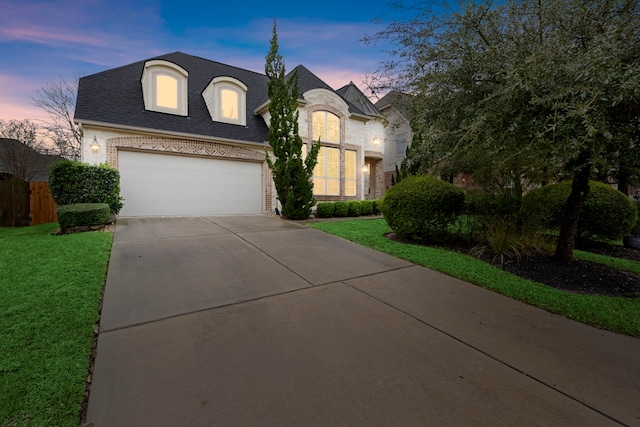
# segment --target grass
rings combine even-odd
[[[607,297],[591,295],[579,295],[563,291],[513,275],[473,257],[456,252],[438,248],[400,243],[385,238],[383,234],[391,231],[384,219],[367,220],[363,219],[341,222],[323,222],[311,224],[308,226],[336,235],[363,245],[470,282],[510,297],[580,322],[611,331],[640,338],[640,300],[620,297]],[[639,269],[640,263],[596,255],[590,261],[600,262],[617,268],[621,267]],[[593,254],[576,251],[578,257],[591,257]]]
[[[0,343],[0,426],[78,426],[92,348],[94,327],[98,319],[99,308],[112,240],[112,233],[97,232],[55,236],[49,234],[58,224],[53,223],[31,227],[0,229]]]

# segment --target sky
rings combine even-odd
[[[388,19],[394,12],[386,0],[263,1],[247,0],[238,1],[98,0],[59,0],[47,1],[21,0],[0,0],[0,120],[46,119],[46,114],[32,103],[37,88],[79,76],[88,75],[167,53],[178,51],[263,73],[274,21],[276,18],[280,52],[289,71],[301,63],[335,89],[352,81],[364,91],[366,75],[374,72],[387,57],[382,46],[368,46],[360,41],[365,34],[373,34],[385,27],[375,19]]]

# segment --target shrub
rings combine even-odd
[[[632,201],[621,192],[603,183],[590,181],[590,190],[583,207],[578,225],[578,233],[580,237],[618,240],[630,231],[636,221],[638,215]],[[529,227],[536,229],[558,229],[563,221],[566,201],[571,191],[571,181],[567,181],[550,185],[532,191],[523,197],[523,209],[525,224]]]
[[[381,201],[379,200],[373,200],[373,213],[374,215],[378,215],[381,213],[380,209],[380,205]]]
[[[80,203],[76,204],[58,205],[56,211],[59,225],[63,228],[78,226],[107,224],[110,220],[111,215],[109,205],[105,203]]]
[[[317,206],[317,208],[316,212],[319,217],[324,218],[328,218],[333,216],[334,214],[335,207],[333,202],[319,202]]]
[[[348,216],[349,210],[349,202],[339,201],[334,203],[334,216],[339,217],[344,217]]]
[[[122,199],[120,195],[120,176],[117,170],[107,165],[89,165],[81,162],[65,160],[54,164],[51,168],[49,176],[49,187],[53,198],[58,205],[64,205],[80,203],[108,203],[111,213],[117,214],[122,207]]]
[[[373,213],[373,209],[374,201],[370,200],[362,200],[361,203],[362,209],[361,213],[364,217],[366,215],[370,215]]]
[[[357,217],[361,215],[362,211],[362,206],[361,201],[355,200],[353,200],[348,202],[349,206],[348,216],[353,217]]]
[[[389,189],[383,199],[380,207],[385,219],[389,225],[399,237],[420,241],[435,241],[449,238],[448,229],[449,225],[455,222],[464,207],[464,192],[460,189],[451,184],[431,176],[421,176],[419,177],[408,177]]]
[[[633,202],[637,212],[637,218],[636,222],[634,226],[630,232],[630,234],[639,235],[640,235],[640,200],[636,200]]]

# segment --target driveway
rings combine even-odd
[[[485,426],[508,425],[573,426],[640,425],[640,340],[579,324],[450,277],[298,224],[264,216],[234,217],[120,218],[117,225],[108,273],[87,420],[95,426],[426,426]]]

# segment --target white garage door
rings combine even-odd
[[[118,151],[118,167],[121,177],[121,194],[124,198],[124,206],[119,215],[124,216],[164,216],[197,215],[261,214],[262,198],[262,165],[257,163],[149,153],[127,151]]]

